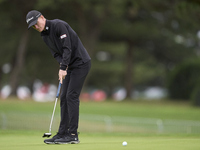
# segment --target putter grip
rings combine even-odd
[[[58,98],[60,93],[61,85],[60,81],[59,83],[59,86],[58,86],[56,98]]]

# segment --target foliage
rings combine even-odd
[[[168,84],[169,94],[170,98],[175,99],[182,99],[189,100],[191,97],[192,93],[195,89],[195,87],[199,86],[200,76],[200,60],[198,59],[196,60],[189,61],[181,64],[175,68],[173,70],[170,74],[169,77]]]
[[[0,51],[0,68],[6,63],[10,63],[13,71],[15,67],[21,70],[17,76],[12,72],[5,74],[0,70],[0,85],[8,83],[14,75],[17,79],[16,86],[23,84],[31,85],[35,79],[40,79],[45,82],[57,83],[57,77],[58,65],[49,52],[47,47],[42,41],[39,34],[31,29],[29,32],[28,42],[22,44],[27,44],[23,58],[24,62],[20,69],[15,63],[18,58],[20,45],[20,40],[27,28],[25,20],[26,13],[32,9],[40,10],[47,19],[53,19],[58,18],[67,21],[78,34],[89,53],[92,58],[92,68],[88,80],[87,85],[92,87],[105,89],[109,88],[111,92],[116,86],[122,86],[133,89],[142,86],[159,86],[166,87],[166,76],[176,65],[190,59],[196,58],[199,51],[199,42],[197,36],[199,28],[200,20],[199,16],[200,12],[200,3],[196,0],[165,0],[167,1],[153,0],[149,2],[145,0],[108,0],[89,0],[85,1],[81,0],[33,0],[29,1],[25,0],[0,0],[0,19],[2,20],[0,32],[2,36],[0,36],[0,42],[1,46]],[[110,57],[108,61],[100,60],[97,58],[98,52],[106,52]],[[131,56],[126,55],[131,51]]]
[[[196,106],[200,107],[200,86],[198,83],[197,85],[192,92],[190,99],[193,101],[191,101],[194,106]]]

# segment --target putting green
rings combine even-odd
[[[199,150],[200,148],[199,136],[195,135],[191,136],[171,135],[139,135],[123,134],[105,133],[107,134],[101,133],[83,133],[79,135],[81,143],[80,144],[54,145],[48,145],[43,143],[44,138],[41,137],[42,133],[38,132],[22,131],[23,132],[17,131],[1,131],[0,140],[0,148],[3,150],[54,150],[58,148],[60,150],[64,150],[68,149],[73,150],[79,149],[84,150],[102,150],[106,149],[111,150],[125,150],[123,149],[130,150],[167,150],[171,149],[182,150],[189,150],[187,149],[195,150]],[[128,146],[122,146],[123,140],[128,142]]]
[[[200,109],[196,108],[184,103],[173,103],[170,101],[148,102],[141,102],[137,101],[129,102],[113,102],[111,101],[99,103],[91,102],[81,103],[80,116],[80,126],[79,130],[81,133],[79,136],[81,143],[74,145],[50,145],[44,144],[42,136],[46,132],[48,132],[49,124],[50,119],[54,103],[37,103],[31,100],[30,101],[9,100],[5,101],[0,101],[0,149],[5,150],[68,150],[66,149],[73,150],[200,150],[200,141],[199,124],[200,118],[199,120]],[[169,131],[166,129],[170,129],[169,132],[159,132],[157,126],[152,126],[149,123],[144,121],[154,118],[165,120],[172,120],[176,122],[180,121],[179,124],[172,128],[168,128],[167,123],[163,131]],[[178,131],[186,121],[187,125],[189,120],[195,122],[195,128],[186,128],[187,131],[183,130]],[[59,119],[59,107],[58,107],[55,115],[53,129],[54,135],[57,130]],[[136,119],[134,123],[129,122],[130,118],[137,118],[142,119],[139,125]],[[122,146],[122,141],[127,141],[128,145],[126,146]],[[155,120],[153,124],[159,123]]]

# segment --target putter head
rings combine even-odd
[[[49,137],[53,134],[50,133],[44,133],[43,137]]]

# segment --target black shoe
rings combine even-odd
[[[46,139],[45,138],[44,143],[49,144],[55,144],[55,140],[57,139],[61,139],[63,136],[64,135],[58,133],[50,139]]]
[[[78,140],[78,135],[74,134],[70,135],[68,135],[62,138],[58,139],[55,140],[55,143],[58,144],[76,144],[80,143],[79,138]]]
[[[79,138],[78,140],[78,135],[76,134],[71,134],[70,136],[71,140],[71,144],[76,144],[80,143]]]

